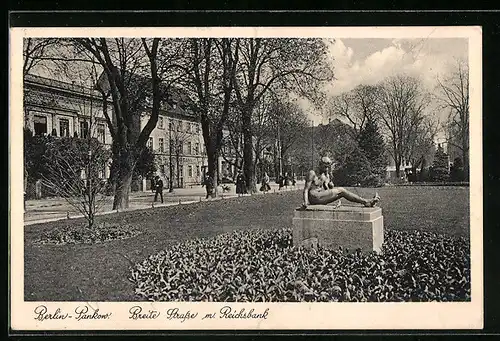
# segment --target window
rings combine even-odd
[[[192,143],[189,141],[187,144],[187,150],[188,148],[187,153],[189,155],[193,154],[192,153]]]
[[[182,178],[183,176],[183,168],[184,170],[183,165],[180,165],[179,168],[179,174]]]
[[[69,120],[67,119],[59,119],[59,132],[61,137],[69,137]]]
[[[153,149],[153,137],[149,137],[147,145],[148,148]]]
[[[178,121],[177,126],[177,131],[180,131],[178,132],[182,131],[182,121]]]
[[[188,167],[188,176],[191,177],[193,176],[193,168],[190,164]]]
[[[159,138],[159,150],[160,152],[164,152],[164,140],[163,138]]]
[[[175,130],[174,124],[171,120],[169,123],[169,130],[171,131]]]
[[[195,124],[195,128],[197,134],[198,133],[200,132],[200,125],[199,124]]]
[[[47,117],[43,116],[34,116],[34,131],[35,135],[43,135],[47,134]]]
[[[164,129],[164,124],[163,117],[159,116],[161,117],[158,117],[158,128],[160,129]]]
[[[97,135],[98,141],[104,144],[105,142],[105,134],[106,128],[104,124],[100,123],[97,126]]]
[[[201,173],[200,170],[200,166],[196,166],[196,171],[197,177],[199,177]]]
[[[80,124],[80,137],[83,138],[87,138],[89,133],[89,125],[87,121],[81,121]]]
[[[172,153],[174,146],[174,140],[172,139],[170,139],[169,144],[169,152]]]
[[[160,167],[161,173],[164,174],[165,174],[165,166],[163,163]]]
[[[195,144],[194,154],[197,155],[199,154],[199,144],[198,142],[196,143]]]

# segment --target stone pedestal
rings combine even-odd
[[[360,206],[342,206],[338,208],[327,205],[311,205],[305,209],[299,208],[295,210],[295,214],[293,220],[293,244],[299,246],[313,247],[319,244],[323,247],[337,249],[340,247],[353,251],[359,248],[364,252],[370,252],[375,251],[380,254],[383,242],[383,218],[381,208],[377,207],[368,208]]]

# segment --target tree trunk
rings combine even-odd
[[[213,193],[212,197],[217,197],[217,187],[218,183],[217,179],[218,175],[218,153],[211,148],[208,148],[207,151],[208,174],[211,177],[213,186]]]
[[[243,132],[244,136],[243,157],[244,167],[244,172],[246,183],[247,191],[250,193],[256,193],[256,186],[253,165],[253,146],[251,126],[251,116],[247,109],[243,116],[243,124],[244,128]]]
[[[468,142],[469,134],[468,129],[463,129],[462,136],[462,158],[464,170],[464,180],[467,181],[469,180],[469,151],[469,147]]]
[[[180,157],[178,154],[176,157],[177,179],[177,187],[180,188],[182,187],[180,183]]]
[[[133,174],[133,168],[130,170],[122,170],[122,175],[121,173],[117,180],[115,194],[113,204],[113,210],[129,208],[129,192]]]
[[[401,163],[398,159],[398,161],[395,160],[395,162],[396,176],[398,181],[400,178],[400,171]]]
[[[115,185],[113,206],[113,210],[129,208],[129,193],[135,165],[137,159],[135,158],[133,154],[131,156],[131,151],[126,151],[121,153],[118,156],[119,167],[116,169],[115,180]]]
[[[468,152],[464,150],[462,152],[462,156],[464,171],[464,179],[465,181],[469,181],[469,159]]]

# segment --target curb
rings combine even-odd
[[[175,206],[182,205],[187,205],[202,202],[206,202],[224,200],[235,198],[246,197],[250,197],[256,195],[266,195],[279,193],[284,192],[296,191],[301,188],[291,188],[289,189],[283,189],[278,191],[277,192],[275,188],[274,191],[266,193],[260,192],[238,196],[233,194],[226,195],[222,194],[218,197],[209,199],[202,199],[201,195],[198,200],[183,201],[168,203],[154,205],[152,202],[152,206],[148,207],[128,208],[129,209],[116,210],[101,212],[96,213],[96,216],[106,215],[115,213],[136,211],[139,210],[145,210],[158,208]],[[69,217],[70,216],[64,217],[43,219],[37,220],[27,221],[23,221],[25,227],[26,226],[45,223],[72,219],[84,218],[84,215],[79,214]]]

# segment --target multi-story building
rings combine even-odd
[[[110,147],[112,140],[103,112],[103,100],[98,91],[79,85],[73,84],[33,75],[26,75],[24,79],[24,126],[29,129],[35,135],[50,135],[58,137],[81,137],[86,139],[89,135],[96,138],[102,143]],[[109,167],[106,167],[103,177],[109,177]]]
[[[163,178],[166,186],[168,186],[171,179],[173,187],[184,187],[194,185],[201,184],[206,165],[206,156],[201,129],[201,125],[198,120],[196,115],[186,109],[174,98],[163,107],[159,115],[157,125],[150,135],[148,143],[148,147],[154,151],[157,168],[157,174]],[[146,112],[142,115],[141,122],[143,128],[149,119],[149,113]]]
[[[24,80],[24,104],[25,126],[36,135],[70,136],[87,137],[89,133],[103,143],[110,146],[113,141],[103,113],[103,99],[99,91],[73,83],[69,83],[34,75],[27,75]],[[157,174],[163,178],[165,186],[169,186],[171,178],[173,187],[186,187],[200,184],[207,168],[207,158],[199,117],[189,110],[185,104],[187,98],[177,92],[169,97],[168,101],[162,105],[156,128],[152,131],[147,145],[154,151],[157,168]],[[219,175],[228,166],[222,155],[218,160],[219,168]],[[141,117],[141,124],[143,128],[150,116],[147,107]],[[113,106],[108,97],[108,110],[112,110]],[[107,167],[104,177],[109,177],[109,167]],[[230,169],[234,172],[234,166]]]

